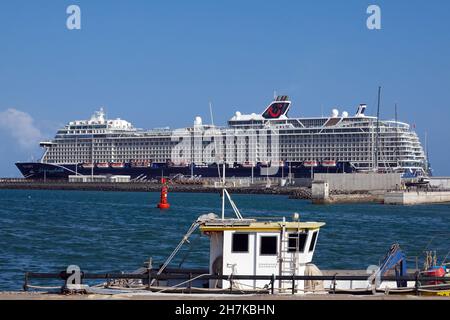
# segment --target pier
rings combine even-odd
[[[385,204],[407,205],[442,203],[450,203],[450,178],[442,177],[430,179],[430,184],[426,186],[406,187],[399,174],[391,173],[356,173],[352,174],[316,174],[312,183],[312,203],[319,204],[347,203],[364,202],[373,202]]]
[[[442,203],[450,203],[450,191],[423,191],[419,190],[411,191],[404,191],[396,191],[386,192],[384,196],[384,203],[394,205],[414,205],[419,204]]]

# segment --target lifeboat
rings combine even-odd
[[[151,162],[147,160],[143,160],[145,161],[135,161],[131,163],[131,167],[136,167],[140,168],[149,167],[151,166]]]
[[[249,168],[254,167],[254,163],[251,161],[246,161],[242,163],[242,167]]]
[[[187,167],[190,165],[187,162],[183,161],[177,161],[175,162],[170,162],[169,166],[172,167],[178,167],[176,168],[180,167],[185,168],[183,167]],[[202,164],[198,165],[194,165],[197,167],[203,167],[204,165],[205,164]]]
[[[96,166],[98,168],[109,168],[109,163],[105,162],[99,162],[101,163],[97,163]]]
[[[111,167],[114,168],[124,168],[125,166],[126,165],[122,162],[114,162],[116,163],[111,163]]]
[[[318,166],[318,162],[314,160],[310,160],[312,161],[304,161],[303,164],[305,167],[316,167]]]
[[[82,167],[87,169],[89,168],[90,169],[94,167],[94,164],[92,163],[84,163],[83,162]]]
[[[334,160],[325,160],[322,162],[322,166],[327,167],[336,167],[336,161]]]
[[[261,161],[263,162],[258,163],[260,167],[269,167],[270,165],[270,163],[266,161]]]
[[[207,164],[204,162],[200,163],[202,164],[194,164],[196,168],[208,168],[208,164]],[[176,166],[181,167],[187,167],[190,165],[184,162],[182,162]]]

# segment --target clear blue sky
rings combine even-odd
[[[74,0],[32,1],[11,0],[0,3],[0,114],[0,176],[19,176],[13,162],[20,160],[25,161],[41,156],[39,148],[33,147],[38,133],[44,137],[52,137],[58,127],[71,120],[88,118],[98,106],[105,106],[110,117],[122,117],[143,128],[170,126],[179,127],[191,125],[196,114],[209,120],[208,101],[213,101],[216,124],[223,124],[237,110],[244,112],[261,112],[276,91],[290,96],[294,103],[290,116],[312,116],[330,112],[333,107],[353,113],[358,103],[365,102],[369,105],[368,113],[375,114],[376,93],[378,85],[382,86],[382,118],[394,118],[394,103],[398,103],[399,119],[414,124],[421,139],[428,132],[431,159],[436,175],[450,175],[450,22],[450,2],[445,0],[371,1],[360,0],[332,1],[131,1]],[[372,32],[366,28],[366,10],[369,4],[378,4],[382,11],[382,30]],[[66,27],[66,7],[71,4],[80,5],[82,14],[82,30],[69,31]],[[24,127],[24,135],[14,132]],[[19,119],[16,126],[12,119]]]

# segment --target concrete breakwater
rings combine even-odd
[[[405,205],[427,204],[429,203],[450,203],[450,191],[394,191],[388,192],[384,195],[384,204]]]
[[[366,192],[354,192],[352,193],[331,193],[328,198],[325,204],[348,203],[368,203],[373,202],[382,204],[384,201],[384,193]],[[319,202],[313,202],[316,203],[321,203]]]
[[[450,202],[450,191],[439,191],[435,190],[423,191],[412,191],[400,190],[396,191],[382,190],[361,190],[357,191],[347,190],[330,190],[328,183],[324,181],[314,181],[312,188],[293,186],[281,186],[274,184],[268,187],[262,184],[257,184],[246,186],[226,186],[230,193],[237,194],[257,194],[284,195],[292,199],[312,200],[313,203],[318,204],[359,203],[371,203],[409,205],[417,204]],[[11,180],[11,179],[0,181],[0,189],[46,190],[104,191],[129,192],[160,192],[161,188],[161,184],[153,182],[83,182],[78,183],[63,181],[30,181],[22,179]],[[173,183],[169,185],[170,192],[197,193],[220,193],[221,188],[210,184],[196,183],[189,184],[185,183]]]
[[[71,183],[63,181],[32,181],[19,180],[15,181],[4,181],[0,182],[0,189],[46,190],[67,190],[90,191],[106,191],[129,192],[159,192],[161,189],[161,184],[157,183],[141,182],[117,183],[104,182],[82,183]],[[283,187],[277,186],[272,186],[269,188],[259,185],[254,186],[236,187],[227,187],[228,192],[236,194],[259,194],[286,195],[293,199],[311,199],[311,193],[310,189],[303,187],[299,187],[287,186]],[[170,192],[212,193],[220,193],[220,189],[211,185],[195,184],[169,184]]]
[[[336,190],[330,190],[328,181],[313,181],[312,188],[312,203],[317,204],[350,203],[375,202],[383,204],[406,205],[426,204],[435,203],[450,203],[450,190],[442,190],[430,188],[424,189],[416,187],[414,190],[404,189],[406,190],[383,190],[355,191],[342,193]]]

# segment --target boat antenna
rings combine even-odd
[[[219,181],[221,181],[222,180],[222,205],[221,216],[222,220],[224,219],[225,211],[225,191],[226,193],[225,186],[225,162],[223,165],[223,170],[224,172],[223,181],[221,178],[220,165],[220,160],[217,154],[217,150],[218,150],[215,135],[214,137],[215,154],[217,161],[217,166]],[[214,128],[214,121],[212,108],[212,104],[213,103],[209,102],[209,106],[211,122],[211,123]]]
[[[223,173],[222,176],[222,206],[221,219],[224,220],[225,216],[225,198],[227,198],[236,216],[239,220],[242,220],[243,218],[239,210],[226,189],[225,182],[225,177],[226,173],[225,166],[225,162],[222,154]],[[217,155],[216,151],[216,156],[218,157],[218,166],[217,164],[219,180],[221,180],[220,165],[220,158],[221,154]],[[213,128],[214,126],[213,113],[212,108],[212,104],[210,101],[209,105],[211,121]],[[214,134],[214,138],[215,150],[217,151],[218,150],[217,146],[217,142]]]

